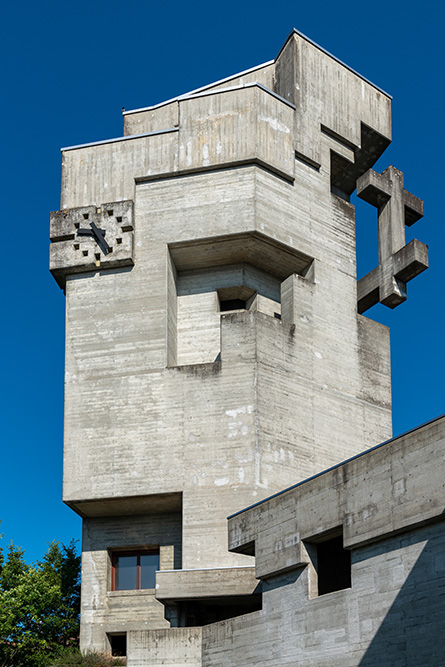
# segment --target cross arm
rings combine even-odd
[[[357,284],[357,309],[359,314],[361,314],[379,302],[380,267],[377,267],[360,279]]]
[[[385,266],[380,266],[374,269],[358,281],[357,288],[358,312],[361,314],[379,302],[391,308],[395,307],[406,300],[406,283],[428,268],[428,246],[414,239],[393,255]]]
[[[370,169],[357,180],[357,196],[365,201],[378,208],[391,197],[391,182],[388,178],[385,173],[381,174],[371,169]]]
[[[403,189],[403,200],[405,212],[405,225],[410,226],[416,222],[423,217],[423,201],[409,192]]]
[[[398,191],[402,198],[404,210],[404,224],[410,226],[423,217],[423,201],[403,188],[403,173],[393,167],[390,167],[381,174],[371,169],[364,173],[357,181],[357,196],[363,200],[379,209]]]
[[[416,239],[414,239],[398,251],[393,257],[393,268],[395,277],[406,283],[414,278],[428,268],[428,246]]]

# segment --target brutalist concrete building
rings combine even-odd
[[[155,106],[124,112],[124,137],[63,149],[61,210],[51,215],[50,268],[57,282],[67,292],[64,463],[64,501],[83,518],[81,646],[127,656],[127,666],[245,667],[249,665],[390,666],[444,665],[445,588],[444,477],[445,417],[392,440],[389,330],[363,314],[378,301],[393,308],[406,299],[407,283],[428,267],[428,249],[417,239],[405,244],[405,228],[423,217],[422,201],[404,189],[402,172],[391,165],[380,174],[371,168],[391,141],[391,97],[294,29],[275,60]],[[377,210],[380,264],[357,283],[354,210],[349,197],[354,191]]]

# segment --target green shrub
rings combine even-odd
[[[89,651],[83,654],[78,650],[76,648],[75,650],[71,650],[59,656],[55,661],[51,663],[51,667],[114,667],[123,666],[126,664],[126,660],[122,658],[117,658],[95,651]]]

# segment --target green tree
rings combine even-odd
[[[29,567],[24,560],[24,551],[11,544],[5,561],[0,548],[0,667],[44,667],[50,664],[56,656],[70,647],[77,645],[79,626],[80,596],[80,560],[73,541],[68,546],[55,542],[51,543],[41,561]]]
[[[21,576],[29,569],[24,559],[24,551],[11,543],[8,548],[8,555],[5,563],[3,559],[3,552],[1,558],[2,562],[2,566],[0,570],[0,591],[7,591],[15,587],[18,583]]]

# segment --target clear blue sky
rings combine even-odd
[[[274,58],[293,26],[393,95],[393,143],[376,166],[380,171],[391,164],[405,172],[405,187],[425,201],[425,217],[406,232],[408,240],[414,237],[430,245],[430,269],[408,285],[408,301],[393,311],[378,305],[366,314],[392,327],[392,353],[394,434],[401,433],[444,412],[444,230],[442,165],[444,148],[443,109],[444,105],[443,8],[439,2],[410,3],[300,2],[227,1],[223,3],[199,2],[76,1],[72,2],[6,3],[0,28],[2,115],[1,165],[2,175],[2,328],[3,376],[1,386],[2,430],[0,506],[4,544],[11,540],[25,548],[29,562],[41,556],[49,540],[80,538],[80,519],[61,502],[61,476],[63,421],[64,297],[47,270],[49,211],[59,209],[61,147],[122,135],[121,107],[128,109],[150,105]],[[374,268],[377,258],[376,211],[361,201],[357,204],[359,276]]]

